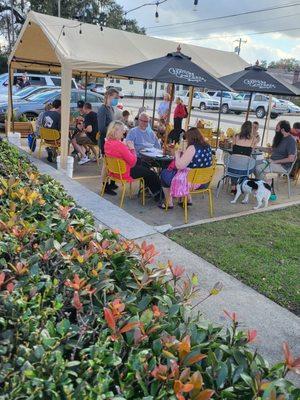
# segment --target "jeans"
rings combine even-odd
[[[287,170],[280,164],[273,163],[271,160],[270,164],[266,164],[264,160],[258,160],[255,167],[255,174],[256,178],[260,179],[264,179],[266,174],[271,173],[287,173]]]
[[[149,188],[156,200],[159,200],[162,190],[160,180],[157,174],[148,167],[143,164],[140,160],[138,160],[136,165],[130,170],[130,175],[133,179],[140,178],[144,178],[145,184],[145,186]]]

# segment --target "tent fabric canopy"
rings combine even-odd
[[[109,72],[108,75],[114,76],[125,77],[135,79],[141,79],[159,82],[198,87],[219,90],[232,90],[219,80],[209,73],[191,61],[191,57],[185,55],[179,51],[170,53],[163,57],[157,58],[139,63],[123,68],[115,70]]]
[[[93,75],[103,76],[107,71],[144,61],[156,58],[176,50],[178,43],[147,36],[109,28],[105,28],[102,32],[98,26],[93,25],[42,14],[31,11],[28,15],[18,39],[10,56],[11,66],[16,69],[37,70],[44,71],[59,72],[62,64],[68,64],[74,73],[87,71]],[[218,77],[238,71],[248,65],[244,60],[234,53],[206,48],[182,43],[182,51],[192,57],[194,63]]]
[[[257,65],[247,67],[243,70],[220,78],[222,82],[230,86],[233,90],[247,92],[265,93],[275,95],[279,95],[296,96],[300,95],[300,89],[276,77],[272,76],[268,70]]]

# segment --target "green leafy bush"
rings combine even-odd
[[[199,295],[197,277],[183,278],[184,270],[170,262],[166,265],[153,263],[156,253],[154,246],[144,243],[140,246],[108,230],[96,231],[90,214],[76,205],[59,184],[47,176],[40,175],[27,159],[5,143],[0,143],[0,367],[0,399],[87,399],[200,400],[211,399],[299,399],[300,391],[284,378],[288,371],[299,369],[300,360],[294,360],[285,343],[285,361],[271,368],[260,355],[249,350],[247,344],[255,339],[256,331],[240,332],[236,315],[226,312],[233,325],[224,332],[220,327],[204,324],[200,317],[190,312],[192,295]],[[217,283],[205,297],[216,295],[221,288]]]

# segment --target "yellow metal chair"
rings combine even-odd
[[[211,184],[216,168],[216,164],[215,159],[211,167],[203,168],[199,168],[191,169],[188,174],[188,180],[189,184],[193,186],[200,185],[207,185],[207,187],[202,189],[194,189],[190,190],[190,195],[197,194],[203,194],[208,193],[209,199],[209,206],[210,216],[213,217],[213,197],[212,193]],[[188,221],[188,196],[183,197],[184,218],[186,224]]]
[[[236,131],[232,128],[228,128],[226,131],[225,136],[228,138],[232,138],[236,135]]]
[[[50,147],[54,148],[58,150],[60,149],[60,132],[57,130],[41,127],[40,130],[40,142],[38,154],[38,157],[41,158],[42,151],[42,147]]]
[[[132,183],[135,182],[139,182],[142,196],[142,205],[145,206],[145,183],[143,178],[136,178],[131,182],[124,179],[123,175],[126,171],[126,164],[124,160],[116,158],[105,156],[104,159],[106,170],[106,176],[104,180],[102,189],[100,195],[103,197],[105,190],[107,184],[109,180],[114,180],[122,185],[122,192],[120,202],[120,207],[123,207],[124,200],[126,192],[126,187],[129,183],[130,189],[130,199],[132,196]]]

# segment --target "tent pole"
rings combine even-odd
[[[6,136],[11,130],[11,123],[12,125],[12,130],[13,134],[15,132],[14,125],[14,121],[13,102],[13,88],[14,74],[14,70],[11,65],[11,62],[9,65],[9,76],[8,95],[8,100],[7,119],[7,125]]]
[[[72,69],[68,66],[62,64],[61,81],[61,103],[62,101],[61,111],[61,161],[60,165],[62,170],[66,171],[67,165],[68,152],[69,138],[70,110],[71,87],[72,75]]]
[[[87,91],[88,77],[88,72],[86,72],[85,75],[85,103],[87,100]]]
[[[172,106],[172,104],[174,100],[175,89],[175,85],[173,84],[171,84],[171,87],[170,100],[168,114],[167,123],[171,122],[170,121]]]
[[[266,141],[268,141],[269,127],[270,119],[272,104],[272,95],[269,95],[269,99],[268,108],[267,114],[265,120],[263,133],[261,143],[262,147],[263,145],[264,139],[266,133]]]
[[[152,130],[154,127],[155,114],[156,108],[156,104],[157,90],[157,86],[158,82],[156,80],[155,84],[155,88],[154,99],[153,107],[152,122]]]
[[[252,93],[251,91],[249,100],[248,105],[248,106],[246,114],[245,122],[248,121],[249,116],[250,112],[251,103],[253,95],[253,91]]]
[[[188,115],[185,122],[185,131],[187,131],[190,123],[191,113],[192,106],[194,93],[194,87],[192,86],[190,86],[189,91],[188,112]]]
[[[147,81],[144,81],[143,88],[144,89],[143,94],[143,99],[142,106],[144,109],[145,103],[146,92],[147,86]]]
[[[221,115],[222,110],[223,98],[223,91],[221,91],[220,103],[218,115],[218,119],[217,132],[216,149],[218,148],[220,132]]]

